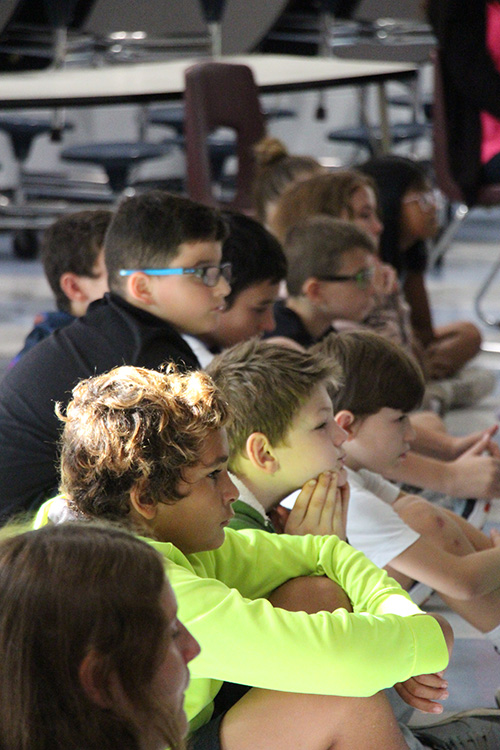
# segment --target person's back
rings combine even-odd
[[[2,485],[0,516],[3,521],[18,512],[37,506],[58,489],[57,463],[59,426],[54,410],[55,402],[67,403],[72,388],[79,380],[124,363],[156,368],[169,361],[174,361],[183,367],[196,368],[199,363],[180,332],[203,333],[215,326],[225,296],[230,289],[220,270],[220,243],[225,233],[225,226],[217,212],[184,199],[157,191],[124,201],[118,210],[106,236],[106,257],[111,293],[91,305],[86,315],[41,342],[8,372],[0,384],[0,481]]]

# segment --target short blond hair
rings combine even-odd
[[[61,467],[61,489],[76,510],[90,517],[121,521],[126,520],[130,510],[130,492],[133,486],[140,491],[143,502],[154,504],[174,502],[181,498],[178,488],[184,469],[198,463],[208,434],[225,426],[228,413],[226,402],[207,374],[197,371],[181,374],[172,364],[163,372],[128,366],[117,367],[108,373],[82,381],[74,389],[65,416],[59,415],[65,424],[62,436]]]
[[[252,339],[224,351],[213,359],[207,370],[230,406],[230,417],[227,424],[227,431],[230,450],[229,466],[234,470],[240,456],[244,454],[247,438],[254,432],[263,432],[273,446],[284,444],[295,416],[309,398],[316,385],[327,382],[333,390],[338,387],[341,377],[341,371],[338,365],[326,356],[308,351],[302,351],[256,339]]]

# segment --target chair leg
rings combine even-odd
[[[429,252],[429,267],[434,267],[445,254],[449,248],[452,241],[461,224],[469,212],[469,207],[465,204],[459,204],[455,210],[453,217],[439,239]]]
[[[474,305],[476,313],[481,320],[486,324],[490,326],[500,327],[500,319],[493,318],[482,311],[481,303],[500,270],[500,255],[485,280],[476,294],[474,300]]]

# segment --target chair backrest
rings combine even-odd
[[[226,127],[235,130],[237,139],[236,152],[238,162],[235,195],[230,205],[234,209],[247,212],[252,208],[252,186],[254,177],[255,159],[252,147],[265,135],[265,121],[259,101],[258,90],[251,69],[246,65],[218,62],[205,62],[189,67],[185,75],[185,138],[188,193],[192,199],[211,205],[218,204],[213,192],[207,136],[218,127]]]
[[[449,159],[448,128],[445,109],[445,104],[441,65],[438,52],[433,52],[434,76],[434,96],[432,108],[433,148],[433,161],[437,185],[446,197],[451,201],[467,202],[460,187],[452,175]]]

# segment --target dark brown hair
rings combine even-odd
[[[15,535],[0,542],[0,747],[4,750],[51,750],[55,748],[81,748],[137,750],[141,747],[141,730],[144,725],[152,727],[170,748],[181,749],[184,744],[176,723],[152,692],[152,680],[168,638],[167,622],[161,602],[165,581],[162,559],[149,544],[114,528],[82,523],[68,523]],[[111,674],[116,674],[133,710],[125,717],[119,707],[103,708],[93,702],[82,687],[78,668],[91,651],[98,656],[100,685],[107,686]]]
[[[154,190],[143,194],[127,198],[120,204],[109,227],[105,240],[105,260],[108,271],[109,288],[114,292],[120,294],[123,287],[123,280],[119,275],[120,269],[160,268],[167,265],[178,255],[180,244],[207,241],[223,241],[227,233],[225,223],[217,210],[195,202],[187,198],[170,194],[159,190]]]
[[[41,250],[41,258],[46,276],[55,298],[58,309],[71,312],[71,303],[61,288],[60,283],[61,276],[65,273],[70,272],[80,276],[93,278],[95,265],[99,255],[104,250],[104,238],[112,217],[112,212],[107,210],[85,210],[61,217],[44,232]]]
[[[344,374],[343,384],[330,392],[332,399],[335,413],[344,409],[352,412],[357,419],[375,414],[385,407],[400,410],[407,413],[417,408],[422,401],[425,385],[421,368],[413,357],[409,355],[399,346],[376,333],[367,331],[348,331],[337,334],[332,333],[315,346],[315,350],[327,355],[337,361]]]

